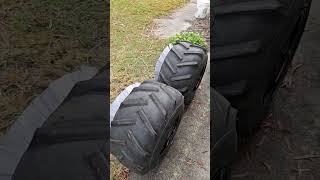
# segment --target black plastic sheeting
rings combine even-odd
[[[20,180],[57,179],[61,180],[84,179],[107,179],[107,157],[108,148],[105,143],[109,133],[108,117],[109,113],[109,104],[107,101],[108,94],[107,83],[109,82],[107,74],[107,67],[102,68],[99,72],[96,68],[86,67],[82,67],[79,71],[68,74],[50,84],[49,86],[43,93],[33,100],[4,136],[0,137],[0,180],[6,180],[13,179]]]

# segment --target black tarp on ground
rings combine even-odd
[[[107,101],[107,95],[108,91],[107,86],[108,79],[107,74],[107,66],[98,71],[94,68],[90,68],[86,67],[74,73],[68,74],[52,83],[43,93],[33,100],[18,119],[4,136],[0,138],[0,179],[33,180],[52,179],[67,180],[78,179],[106,179],[108,175],[107,170],[107,159],[108,149],[106,142],[108,131],[108,124],[109,104]]]

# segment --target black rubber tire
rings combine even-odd
[[[200,46],[195,45],[189,42],[183,41],[176,43],[170,51],[166,57],[160,71],[159,77],[158,77],[157,81],[164,83],[178,90],[182,93],[184,97],[185,105],[189,105],[192,101],[196,91],[201,81],[204,74],[208,58],[207,50]]]
[[[213,89],[211,87],[211,112],[213,112],[213,119],[211,119],[211,152],[211,161],[210,167],[211,169],[212,179],[217,180],[226,180],[230,179],[230,169],[228,168],[236,156],[238,143],[237,140],[238,139],[236,130],[237,112],[234,108],[232,108],[230,104],[226,99]]]
[[[169,149],[184,112],[184,99],[181,93],[175,89],[164,84],[154,81],[144,81],[140,86],[133,89],[133,90],[121,105],[115,116],[115,117],[111,124],[110,134],[111,152],[113,154],[117,157],[119,161],[131,170],[139,174],[145,174],[150,170],[157,166]]]
[[[276,90],[286,74],[303,33],[308,16],[311,3],[311,0],[300,1],[296,0],[218,0],[213,2],[214,11],[213,34],[213,49],[211,79],[214,88],[218,91],[230,101],[233,107],[239,110],[238,132],[243,138],[252,135],[259,126],[260,122],[265,118],[268,112],[275,89]]]
[[[231,180],[231,169],[230,167],[227,167],[223,168],[216,173],[213,179],[214,180]]]
[[[76,84],[63,102],[35,132],[31,143],[21,158],[13,176],[12,180],[31,180],[54,179],[64,180],[77,179],[100,180],[104,180],[108,178],[108,157],[109,149],[106,145],[106,138],[108,143],[109,131],[107,119],[108,119],[108,107],[106,103],[107,93],[109,90],[107,84],[108,80],[107,75],[108,68],[103,67],[98,74],[91,79],[85,81],[81,81]],[[25,128],[30,128],[31,123],[25,123]],[[66,78],[62,78],[69,82],[71,81]],[[38,111],[41,114],[45,112]],[[59,96],[62,94],[54,94]],[[56,97],[52,95],[49,97]]]

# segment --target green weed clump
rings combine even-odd
[[[179,33],[174,36],[169,38],[169,43],[174,44],[176,44],[178,40],[179,41],[187,41],[192,43],[196,45],[202,46],[203,47],[207,47],[207,44],[205,39],[202,34],[194,32],[181,32],[183,33]]]

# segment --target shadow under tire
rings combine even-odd
[[[144,81],[140,86],[133,89],[132,91],[124,101],[115,115],[114,119],[111,123],[110,135],[111,153],[117,157],[119,161],[131,170],[139,174],[144,174],[158,165],[168,151],[180,123],[184,110],[184,98],[179,91],[164,84],[154,81]]]
[[[224,168],[218,171],[215,175],[213,179],[214,180],[231,180],[231,171],[230,167],[225,167],[227,168]]]
[[[179,41],[172,48],[168,54],[165,58],[162,66],[160,70],[159,76],[157,80],[158,81],[168,85],[176,89],[183,94],[185,103],[185,105],[189,105],[192,101],[196,91],[201,81],[205,71],[208,57],[207,52],[204,48],[193,44],[189,42]]]
[[[291,0],[218,0],[214,2],[213,42],[212,47],[214,52],[211,61],[212,69],[211,80],[216,90],[228,99],[232,106],[236,108],[239,112],[239,120],[237,126],[239,135],[244,138],[253,135],[259,127],[260,123],[267,115],[275,92],[281,83],[287,72],[300,41],[307,21],[311,4],[311,0],[299,1]]]
[[[210,164],[212,179],[217,180],[229,180],[231,175],[230,174],[231,172],[229,167],[236,156],[238,143],[237,131],[236,130],[237,112],[226,99],[215,90],[211,88],[211,103],[210,108],[213,113],[212,118],[210,122],[211,140],[211,158]]]

